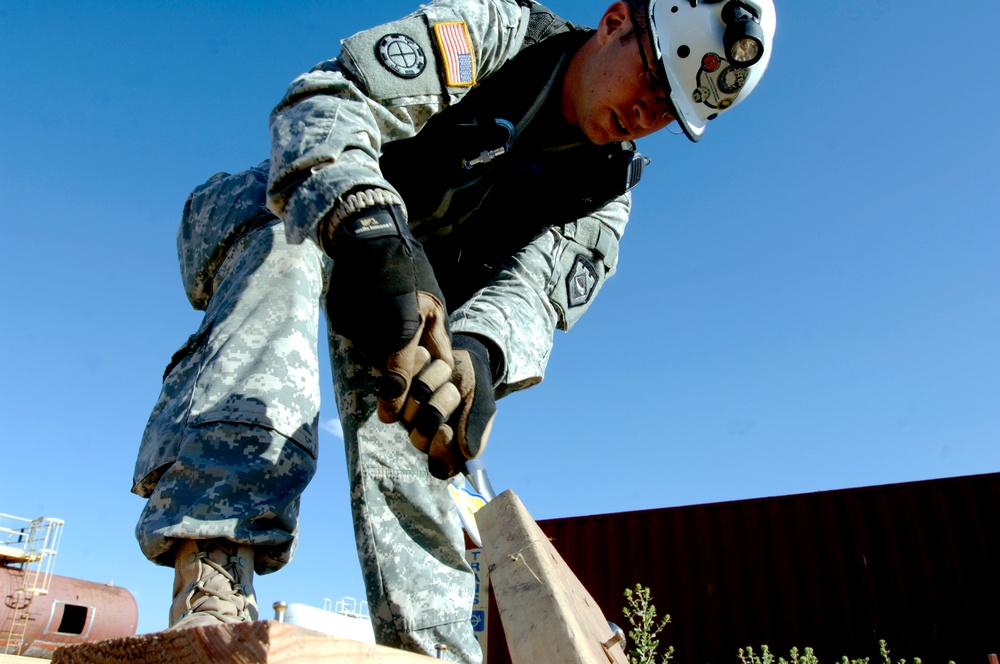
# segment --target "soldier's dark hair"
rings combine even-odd
[[[629,7],[632,17],[634,23],[645,33],[648,29],[648,12],[650,4],[649,0],[625,0]]]
[[[625,0],[630,12],[634,28],[620,38],[623,43],[631,40],[639,34],[648,34],[648,18],[649,0]]]

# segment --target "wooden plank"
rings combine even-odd
[[[0,654],[0,664],[38,664],[39,660],[36,658],[32,658],[10,654]]]
[[[118,664],[125,661],[146,664],[193,664],[221,662],[236,664],[283,664],[331,661],[341,664],[429,664],[437,659],[390,648],[348,640],[288,624],[271,621],[256,622],[168,631],[65,647],[57,649],[52,660],[54,664]]]
[[[516,664],[628,664],[621,645],[603,646],[614,637],[607,620],[596,603],[537,525],[515,494],[508,490],[485,505],[476,514],[494,595],[501,617],[512,661]]]

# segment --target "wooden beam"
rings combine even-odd
[[[499,610],[513,664],[629,664],[620,644],[604,647],[614,636],[602,611],[553,546],[512,491],[506,491],[482,507],[476,514],[494,595]]]
[[[629,664],[620,644],[607,645],[614,636],[600,608],[566,564],[513,492],[506,491],[479,510],[476,516],[495,600],[500,613],[513,664]],[[357,642],[274,621],[255,622],[167,631],[59,648],[54,652],[53,664],[118,664],[124,661],[142,664],[189,664],[224,662],[235,664],[301,664],[330,661],[340,664],[428,664],[441,660],[385,647]]]
[[[168,631],[58,648],[52,660],[53,664],[119,664],[124,661],[144,664],[190,664],[224,662],[235,664],[291,664],[332,661],[341,664],[429,664],[438,660],[428,657],[381,646],[357,642],[274,621],[256,622]]]
[[[36,658],[31,658],[23,656],[19,656],[10,654],[0,654],[0,664],[38,664],[39,660]]]

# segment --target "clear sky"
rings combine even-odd
[[[701,144],[664,132],[639,144],[654,159],[635,195],[635,211],[621,247],[620,269],[570,334],[559,333],[544,383],[502,401],[486,461],[496,489],[513,489],[538,519],[743,499],[1000,471],[1000,229],[995,28],[996,0],[949,3],[921,0],[779,0],[778,34],[771,67],[752,98],[710,127]],[[129,493],[137,443],[157,394],[164,365],[201,320],[184,298],[176,262],[175,231],[187,192],[218,171],[237,172],[268,157],[267,114],[295,76],[339,52],[339,38],[414,10],[414,2],[136,0],[128,2],[0,1],[0,184],[2,228],[0,358],[0,512],[67,521],[55,573],[125,586],[138,597],[140,633],[165,628],[173,573],[144,561],[131,534],[143,501]],[[348,510],[348,492],[328,367],[324,363],[321,470],[304,497],[299,554],[287,569],[256,581],[263,615],[275,600],[322,605],[323,597],[364,596]],[[576,22],[594,24],[609,0],[550,0],[549,6]]]

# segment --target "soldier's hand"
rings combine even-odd
[[[424,348],[431,357],[452,367],[453,363],[444,297],[421,245],[411,234],[399,205],[378,205],[347,217],[339,223],[327,251],[334,261],[327,299],[327,307],[333,329],[350,340],[382,374],[378,404],[379,420],[388,423],[399,420],[413,378],[425,365],[418,353],[418,348]]]
[[[458,473],[466,460],[478,457],[485,449],[496,412],[492,375],[487,347],[477,339],[469,335],[455,334],[452,341],[455,365],[450,379],[458,394],[458,401],[451,412],[445,412],[447,406],[453,402],[454,396],[445,396],[441,389],[434,393],[441,408],[424,409],[418,419],[418,423],[411,431],[410,438],[415,447],[427,453],[430,472],[439,479],[446,479]]]
[[[456,386],[451,382],[453,367],[439,359],[432,359],[429,352],[423,347],[418,347],[415,354],[416,363],[419,367],[411,384],[400,419],[410,433],[410,438],[413,445],[425,453],[430,446],[430,442],[453,414],[461,401],[461,396]]]

